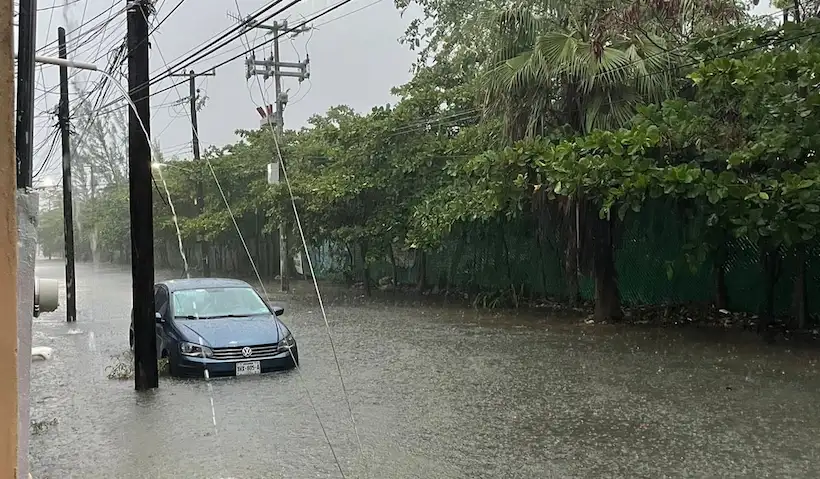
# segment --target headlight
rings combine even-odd
[[[282,349],[284,348],[288,348],[286,349],[292,348],[296,344],[295,340],[292,335],[293,334],[288,333],[286,337],[278,343],[278,348]]]
[[[182,355],[189,356],[207,357],[209,358],[213,356],[213,351],[209,348],[205,346],[197,344],[185,342],[180,342],[180,352]]]

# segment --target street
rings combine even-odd
[[[32,363],[32,420],[43,425],[33,432],[30,454],[33,478],[168,478],[179,477],[251,479],[341,477],[316,416],[322,420],[346,478],[392,478],[820,477],[820,404],[817,353],[787,350],[786,345],[764,346],[757,339],[715,333],[585,324],[579,321],[546,320],[533,315],[422,306],[328,304],[328,316],[366,458],[361,458],[320,311],[315,301],[289,301],[282,318],[300,342],[300,370],[261,376],[211,380],[178,380],[162,376],[158,390],[138,395],[131,380],[108,379],[107,369],[128,351],[130,271],[116,266],[77,264],[78,320],[66,325],[64,291],[59,311],[35,319],[33,345],[54,347],[52,359]],[[37,275],[43,278],[63,279],[63,261],[38,261]]]

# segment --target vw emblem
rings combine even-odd
[[[251,357],[252,353],[252,349],[249,347],[243,347],[241,351],[243,357],[247,358]]]

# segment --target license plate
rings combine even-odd
[[[248,362],[242,362],[236,363],[236,375],[252,375],[261,373],[261,366],[260,361],[252,361]]]

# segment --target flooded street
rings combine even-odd
[[[697,339],[691,332],[597,326],[447,308],[328,305],[328,314],[365,455],[361,458],[320,311],[315,302],[286,302],[284,319],[299,341],[300,371],[210,381],[161,378],[158,391],[137,395],[132,380],[108,379],[106,371],[127,350],[130,301],[130,271],[112,267],[81,264],[77,266],[78,321],[66,325],[63,298],[60,310],[35,319],[33,345],[54,347],[53,359],[32,363],[32,420],[58,422],[32,435],[31,467],[34,478],[231,478],[244,479],[341,477],[316,416],[321,420],[346,477],[382,479],[405,478],[505,478],[820,477],[820,380],[815,353],[788,351],[784,345],[766,346],[750,338]],[[37,274],[44,278],[63,278],[63,261],[40,261]]]

